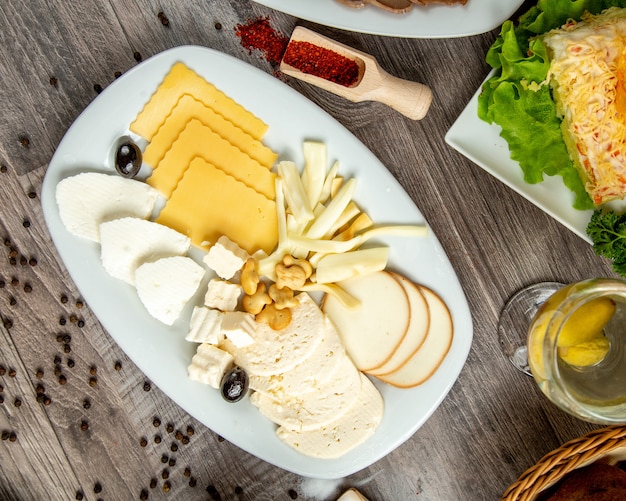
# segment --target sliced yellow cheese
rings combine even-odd
[[[201,101],[188,94],[183,94],[152,138],[145,150],[143,156],[144,162],[154,168],[156,167],[179,135],[191,119],[197,119],[265,167],[270,170],[277,159],[277,153],[216,112]]]
[[[210,164],[218,168],[270,199],[275,199],[275,174],[266,168],[196,119],[192,119],[174,142],[169,150],[148,179],[147,183],[169,198],[182,177],[185,170],[193,158],[200,157],[206,160]]]
[[[200,247],[204,242],[215,243],[220,236],[225,235],[251,254],[260,249],[269,254],[277,244],[278,236],[276,206],[275,202],[260,194],[201,158],[195,158],[190,163],[174,192],[157,218],[157,222],[170,227],[190,237],[193,244]]]
[[[179,62],[173,65],[169,72],[138,116],[130,126],[131,131],[150,141],[183,94],[190,94],[258,140],[262,138],[268,129],[268,125],[189,68],[184,64]]]

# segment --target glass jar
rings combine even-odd
[[[626,319],[626,281],[614,279],[598,278],[586,280],[565,286],[549,297],[538,310],[529,328],[528,343],[529,364],[533,376],[543,393],[555,404],[565,411],[586,421],[602,424],[617,424],[626,423]]]

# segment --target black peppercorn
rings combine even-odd
[[[141,447],[146,447],[147,445],[147,439],[145,437],[141,437],[140,442],[139,442]]]
[[[94,493],[98,493],[102,492],[102,485],[98,482],[96,482],[94,486]]]

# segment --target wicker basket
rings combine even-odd
[[[537,496],[557,482],[568,473],[580,467],[586,466],[600,459],[613,464],[619,461],[626,460],[626,425],[616,425],[592,431],[584,436],[574,439],[547,454],[537,463],[522,474],[515,483],[510,486],[502,496],[502,501],[534,501]]]

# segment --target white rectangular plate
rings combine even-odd
[[[397,14],[369,5],[359,10],[341,4],[336,0],[255,0],[256,2],[300,18],[320,24],[351,31],[379,35],[412,38],[448,38],[474,35],[490,31],[514,14],[524,0],[468,0],[465,5],[450,5],[437,4],[426,6],[416,6],[407,13]]]
[[[586,227],[591,217],[592,210],[582,211],[573,209],[574,195],[564,184],[560,176],[545,176],[543,181],[535,185],[524,182],[522,169],[517,162],[511,159],[508,144],[500,135],[501,128],[494,124],[489,124],[478,118],[478,97],[482,88],[482,84],[445,136],[446,142],[455,149],[540,208],[586,241],[592,242],[586,233]],[[492,71],[485,81],[493,75]]]
[[[87,302],[111,336],[148,377],[190,414],[220,435],[252,454],[285,469],[306,476],[322,478],[340,478],[364,468],[386,455],[412,436],[439,405],[455,381],[466,360],[472,342],[472,323],[465,297],[450,263],[433,233],[424,238],[397,238],[385,240],[391,248],[390,266],[440,294],[449,306],[455,326],[454,340],[449,353],[438,371],[422,386],[406,391],[377,383],[385,401],[385,416],[374,436],[361,446],[337,460],[321,460],[303,456],[282,443],[275,434],[275,426],[261,415],[246,399],[236,404],[226,403],[215,389],[187,379],[187,369],[196,346],[184,340],[192,304],[172,327],[165,326],[147,314],[132,287],[107,275],[100,264],[99,246],[70,235],[60,220],[55,197],[56,184],[63,178],[85,170],[113,173],[112,146],[118,137],[125,134],[129,125],[175,62],[181,61],[268,123],[271,127],[264,142],[280,154],[280,159],[291,159],[302,165],[301,145],[304,139],[322,140],[328,145],[329,161],[340,159],[342,175],[357,177],[356,201],[379,223],[425,223],[424,218],[406,193],[379,161],[347,130],[318,107],[274,77],[230,56],[202,47],[179,47],[160,54],[140,64],[107,87],[76,120],[63,139],[50,163],[44,181],[42,199],[44,214],[54,242],[73,279]]]

